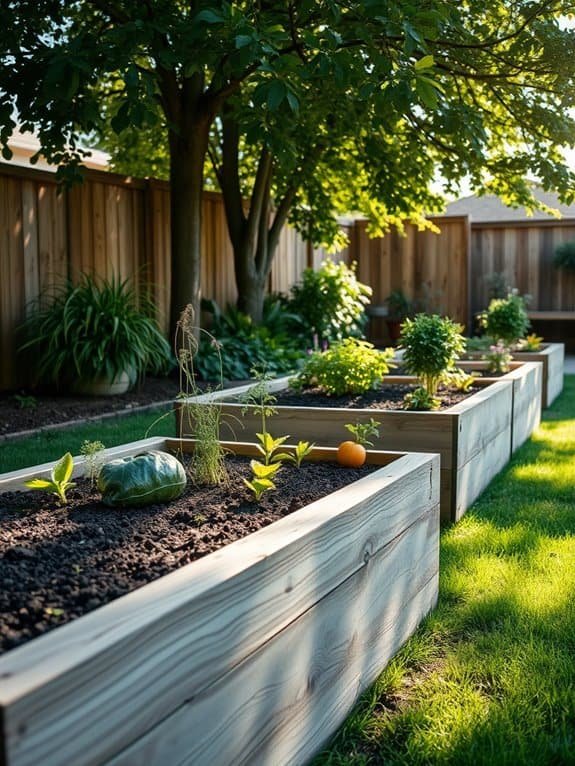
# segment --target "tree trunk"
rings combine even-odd
[[[189,304],[193,306],[196,323],[199,327],[200,315],[201,233],[204,163],[207,150],[209,131],[209,125],[206,121],[178,134],[171,130],[169,138],[170,153],[171,225],[171,276],[170,331],[173,337],[182,310]]]

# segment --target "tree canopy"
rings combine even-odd
[[[528,181],[532,176],[570,201],[575,178],[563,162],[558,146],[574,143],[575,125],[570,113],[574,103],[575,44],[572,33],[562,27],[562,17],[574,8],[567,0],[468,0],[459,4],[442,0],[346,1],[329,0],[265,1],[94,0],[8,2],[9,19],[0,32],[3,54],[0,75],[0,141],[5,146],[15,120],[15,106],[22,128],[35,128],[47,157],[74,167],[79,159],[78,137],[100,129],[105,118],[116,134],[164,125],[172,189],[173,319],[191,298],[198,304],[200,205],[206,159],[212,158],[219,183],[228,185],[228,199],[237,198],[238,189],[261,211],[266,194],[277,210],[287,208],[293,223],[317,240],[334,240],[333,213],[348,209],[368,213],[376,229],[431,210],[439,203],[429,184],[440,175],[449,189],[467,175],[476,190],[494,192],[510,203],[534,205]],[[243,236],[252,224],[230,202],[229,211]]]

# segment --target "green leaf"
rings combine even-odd
[[[213,10],[209,9],[203,10],[195,16],[195,22],[204,22],[208,24],[214,24],[223,22],[224,18]]]
[[[24,482],[25,486],[32,489],[53,489],[55,484],[51,481],[39,478],[34,478]]]
[[[420,71],[433,67],[434,63],[434,59],[433,55],[427,55],[417,61],[414,66],[415,70],[419,72]]]
[[[282,81],[276,80],[272,84],[269,89],[267,97],[267,105],[272,110],[277,110],[286,97],[287,93],[287,89],[285,85]]]
[[[419,97],[425,106],[426,106],[430,109],[436,109],[438,104],[438,98],[436,89],[422,78],[418,78],[416,82],[416,90]]]
[[[274,463],[267,465],[255,460],[250,461],[250,467],[253,473],[256,478],[267,478],[276,474],[279,468],[281,467],[279,463]]]
[[[254,37],[247,35],[238,35],[235,39],[235,45],[236,49],[240,49],[248,46],[254,43]]]
[[[51,473],[54,483],[62,484],[68,482],[72,475],[74,464],[73,458],[70,452],[67,452],[55,465]]]

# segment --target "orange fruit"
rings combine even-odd
[[[344,441],[338,446],[337,453],[337,460],[339,464],[346,467],[355,468],[361,467],[366,462],[366,450],[364,446],[354,441]]]

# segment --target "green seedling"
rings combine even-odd
[[[245,484],[253,493],[256,501],[259,501],[264,492],[272,490],[276,488],[276,486],[272,479],[281,467],[281,463],[264,464],[259,461],[253,460],[249,463],[252,471],[252,480],[244,479]]]
[[[71,453],[67,452],[53,467],[50,474],[50,479],[34,478],[25,482],[25,486],[31,489],[48,491],[57,496],[61,502],[65,504],[67,502],[66,491],[76,484],[70,481],[73,472],[74,462]]]
[[[299,441],[295,448],[294,454],[286,455],[286,459],[295,464],[298,469],[301,465],[302,461],[308,456],[315,447],[315,443],[310,443],[306,441]]]
[[[439,409],[441,405],[441,400],[437,397],[433,396],[424,386],[417,388],[412,392],[405,395],[404,400],[406,410],[431,411]]]
[[[92,486],[95,485],[98,475],[105,461],[104,444],[100,441],[93,441],[85,440],[80,447],[80,452],[85,460],[85,468],[86,475],[89,479]]]
[[[345,427],[354,437],[355,441],[363,446],[369,446],[373,447],[374,445],[370,438],[371,437],[379,437],[379,423],[372,418],[366,423],[362,423],[346,424]]]

